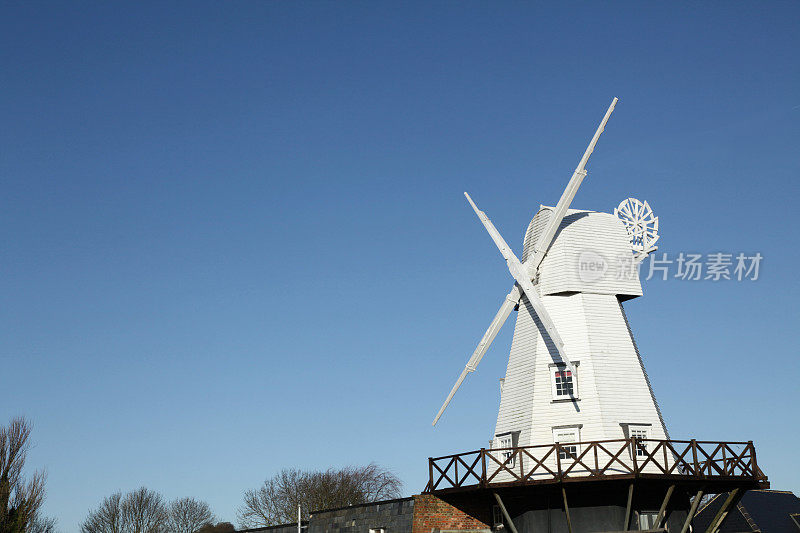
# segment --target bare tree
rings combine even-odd
[[[87,517],[81,525],[81,529],[82,533],[122,533],[122,513],[121,506],[122,494],[119,491],[105,498],[101,503],[97,510],[91,511]]]
[[[296,469],[285,469],[265,481],[261,487],[246,491],[243,504],[238,511],[238,519],[242,527],[256,527],[290,523],[296,520],[298,504],[301,508],[305,520],[312,511],[340,507],[400,497],[402,484],[397,475],[374,464],[360,467],[348,467],[323,471],[304,471]]]
[[[377,501],[399,497],[402,488],[402,484],[397,476],[373,463],[366,466],[346,469],[346,474],[351,478],[355,480],[355,484],[363,494],[365,501],[370,502]]]
[[[55,533],[56,519],[54,518],[37,516],[30,524],[26,533]]]
[[[81,533],[193,533],[214,522],[214,515],[207,503],[189,498],[176,499],[167,505],[160,494],[143,487],[125,494],[118,492],[105,498],[97,509],[90,512],[81,525]]]
[[[31,424],[20,416],[11,420],[7,427],[0,427],[0,531],[11,533],[26,533],[39,518],[39,514],[45,495],[45,473],[40,471],[34,472],[27,480],[23,473],[25,463],[30,445]]]
[[[118,492],[105,498],[97,510],[91,511],[81,526],[82,533],[167,533],[167,527],[169,516],[167,508],[160,494],[143,487],[123,495]]]
[[[207,503],[190,498],[180,498],[172,501],[169,506],[169,525],[168,529],[170,533],[194,533],[201,529],[203,526],[212,525],[215,519],[210,507]]]
[[[158,493],[142,487],[123,496],[121,505],[123,524],[127,526],[126,533],[166,533],[169,516],[167,507],[162,496]]]

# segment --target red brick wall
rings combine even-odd
[[[481,520],[490,520],[488,514],[492,508],[480,509],[474,508],[458,508],[430,494],[414,495],[414,512],[412,533],[431,533],[431,529],[485,529],[491,527]]]

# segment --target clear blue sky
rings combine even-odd
[[[283,467],[322,468],[375,461],[398,472],[409,495],[424,488],[427,456],[481,448],[492,434],[511,333],[508,324],[478,370],[467,382],[435,431],[429,423],[511,284],[504,263],[461,195],[467,189],[519,253],[524,229],[538,205],[556,202],[597,123],[614,95],[621,100],[592,160],[574,207],[609,211],[628,195],[649,200],[661,219],[661,251],[760,252],[765,257],[757,283],[645,282],[645,296],[625,305],[673,437],[755,441],[763,468],[778,489],[800,490],[798,440],[798,194],[800,190],[800,3],[569,3],[557,8],[512,2],[364,3],[4,3],[0,10],[0,230],[0,423],[20,413],[34,421],[36,444],[28,463],[49,472],[47,510],[67,533],[108,493],[145,485],[170,497],[191,496],[208,500],[221,519],[233,520],[243,492]]]

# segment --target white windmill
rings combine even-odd
[[[648,204],[627,198],[613,214],[569,209],[573,199],[586,174],[585,166],[618,101],[614,98],[555,208],[541,206],[527,228],[522,256],[519,260],[486,215],[464,193],[506,261],[515,283],[435,418],[434,426],[469,372],[473,372],[513,309],[519,310],[502,391],[493,447],[505,448],[555,442],[561,443],[636,437],[655,439],[669,438],[621,303],[642,294],[637,264],[656,247],[658,222]]]

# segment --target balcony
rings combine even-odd
[[[655,479],[674,482],[686,482],[702,486],[714,485],[721,489],[727,486],[737,486],[745,488],[765,488],[769,486],[767,478],[757,466],[755,447],[752,442],[728,442],[685,440],[660,440],[631,438],[627,439],[552,444],[498,449],[484,449],[429,459],[429,479],[425,492],[439,493],[484,488],[616,479]]]

